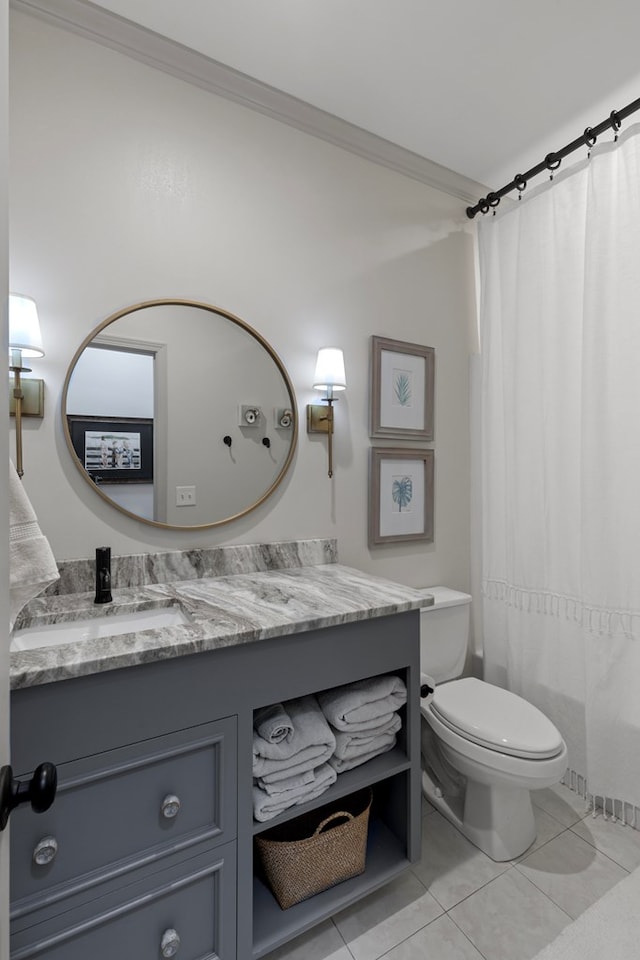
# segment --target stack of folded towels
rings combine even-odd
[[[337,778],[337,771],[327,762],[334,752],[336,739],[320,708],[315,696],[310,695],[270,706],[254,712],[253,753],[253,796],[254,818],[259,821],[266,821],[294,805],[304,803],[322,794]]]
[[[265,822],[292,806],[305,803],[319,796],[335,782],[339,773],[357,766],[394,747],[402,721],[397,711],[406,703],[407,693],[405,683],[395,675],[384,675],[337,687],[317,694],[271,705],[255,711],[253,737],[253,805],[255,820]]]
[[[394,747],[401,724],[401,719],[397,711],[407,700],[406,686],[400,678],[394,675],[385,675],[367,679],[321,692],[317,696],[320,707],[335,736],[336,744],[334,752],[328,762],[337,773],[351,769]]]

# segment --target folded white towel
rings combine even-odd
[[[273,780],[259,778],[255,781],[260,788],[270,795],[284,792],[284,791],[306,786],[312,783],[315,778],[314,770],[312,769],[291,776],[291,775],[278,779]]]
[[[317,748],[313,748],[313,752],[317,754],[316,758],[311,757],[312,750],[304,751],[305,759],[297,763],[293,759],[288,761],[264,761],[266,772],[260,775],[253,774],[260,780],[270,784],[276,785],[292,778],[302,776],[328,760],[334,751],[334,746],[326,745],[321,752],[317,753]]]
[[[254,712],[254,729],[260,737],[269,742],[273,743],[290,742],[294,729],[291,719],[280,702],[259,709]]]
[[[396,735],[385,736],[379,738],[385,741],[384,745],[380,745],[375,749],[366,753],[362,753],[348,759],[341,759],[334,755],[328,761],[338,774],[363,764],[377,756],[390,750],[395,746],[396,740]]]
[[[396,734],[401,727],[401,718],[396,712],[389,723],[383,728],[377,728],[371,733],[360,732],[356,735],[344,732],[336,732],[336,746],[334,754],[339,760],[349,760],[365,754],[370,755],[380,748],[386,750],[392,739],[395,741]]]
[[[253,797],[254,819],[263,822],[272,818],[290,807],[308,802],[324,793],[337,779],[337,772],[326,762],[315,771],[314,781],[310,784],[299,788],[282,792],[271,796],[254,783],[253,790]]]
[[[278,743],[272,743],[259,736],[254,730],[253,741],[253,774],[255,778],[274,775],[279,779],[295,775],[321,765],[332,754],[335,747],[335,737],[320,708],[314,695],[307,696],[289,701],[282,705],[290,718],[294,729],[291,738]]]
[[[40,530],[35,513],[11,460],[9,466],[9,542],[10,630],[23,607],[59,577],[57,565],[49,543]]]
[[[405,703],[407,698],[406,687],[402,679],[394,675],[385,675],[359,681],[322,692],[317,695],[320,706],[326,718],[333,727],[346,732],[369,731],[378,726],[382,727],[391,720],[391,715]]]

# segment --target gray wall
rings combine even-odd
[[[11,286],[37,298],[47,356],[32,367],[46,382],[46,417],[27,426],[25,486],[59,560],[90,555],[97,544],[110,543],[114,553],[337,535],[342,562],[412,585],[440,582],[467,589],[469,558],[469,489],[468,344],[474,310],[472,234],[461,201],[66,32],[19,13],[12,14],[12,110]],[[203,300],[237,314],[266,337],[286,365],[296,390],[302,427],[293,467],[273,497],[247,517],[210,531],[160,531],[124,517],[101,501],[71,465],[60,427],[59,400],[66,369],[82,339],[105,317],[126,305],[164,296]],[[434,544],[389,545],[369,552],[367,541],[369,338],[372,333],[430,345],[436,348],[436,504]],[[336,406],[335,480],[326,477],[326,440],[304,432],[304,405],[317,399],[311,388],[316,350],[329,344],[344,348],[349,387]]]

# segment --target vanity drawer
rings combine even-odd
[[[233,960],[235,952],[236,876],[236,843],[232,842],[212,848],[207,852],[159,871],[143,881],[131,883],[118,892],[95,900],[11,936],[11,960],[112,960],[116,956],[128,960],[153,960],[175,956],[180,960]]]
[[[234,716],[58,766],[58,792],[52,808],[37,816],[26,805],[15,810],[11,823],[11,884],[12,918],[75,893],[78,888],[88,889],[110,878],[209,838],[220,844],[236,837],[236,722]]]

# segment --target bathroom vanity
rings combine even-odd
[[[216,559],[191,554],[167,554],[169,566],[126,558],[114,570],[114,604],[94,609],[89,591],[75,590],[32,602],[23,622],[71,622],[81,617],[117,617],[120,612],[179,605],[188,623],[12,653],[12,762],[15,775],[24,780],[43,759],[57,764],[59,789],[54,805],[42,815],[22,806],[12,813],[11,960],[105,960],[114,956],[143,960],[174,956],[186,960],[250,960],[264,955],[398,875],[420,856],[419,609],[426,599],[416,591],[336,564],[331,541],[308,541],[292,555],[281,545],[215,550]],[[397,673],[406,683],[408,695],[396,748],[346,772],[320,797],[261,824],[254,820],[252,802],[252,712],[260,707],[384,673]],[[370,785],[373,799],[365,872],[283,912],[260,876],[254,860],[254,836]]]

